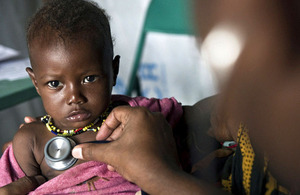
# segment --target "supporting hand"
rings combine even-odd
[[[0,188],[0,194],[3,195],[14,195],[19,194],[17,195],[23,194],[27,194],[31,191],[38,187],[39,185],[43,184],[46,180],[43,176],[39,175],[38,176],[34,176],[28,177],[30,176],[25,176],[16,181],[6,185]]]

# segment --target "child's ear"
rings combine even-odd
[[[113,70],[113,86],[117,85],[116,84],[117,76],[119,72],[119,67],[120,57],[118,54],[113,60],[112,64],[113,68],[112,66]]]
[[[35,78],[35,75],[32,69],[28,67],[27,66],[26,70],[28,74],[31,79],[34,86],[38,94],[40,95],[39,90],[37,84],[37,82]]]

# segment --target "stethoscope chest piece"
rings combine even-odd
[[[54,137],[48,141],[44,148],[45,160],[48,166],[56,170],[65,170],[73,166],[77,161],[77,159],[73,157],[71,153],[72,149],[76,144],[72,139],[64,137],[61,137],[57,136],[59,137]]]

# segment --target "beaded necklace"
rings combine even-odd
[[[110,105],[106,110],[105,112],[101,114],[102,115],[95,120],[95,121],[88,125],[82,128],[67,130],[62,130],[58,128],[55,126],[54,125],[52,117],[50,115],[46,115],[41,118],[41,120],[46,126],[49,131],[56,135],[61,136],[69,137],[71,136],[80,134],[87,131],[92,131],[96,132],[99,131],[100,128],[103,123],[104,122],[111,111],[113,107]],[[100,121],[102,121],[100,125],[101,126],[99,126],[95,128],[90,128],[92,127]]]

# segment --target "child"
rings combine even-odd
[[[126,104],[132,106],[146,106],[152,111],[161,111],[173,127],[182,114],[181,106],[174,98],[159,100],[139,97],[133,98],[122,96],[111,95],[112,89],[116,82],[119,66],[119,56],[113,57],[113,46],[108,19],[103,10],[90,2],[82,0],[53,0],[40,9],[30,22],[27,33],[27,40],[32,68],[26,69],[38,93],[42,99],[44,107],[48,115],[43,117],[43,120],[24,125],[17,133],[13,140],[13,145],[3,154],[2,161],[11,162],[18,162],[8,166],[13,167],[14,171],[8,173],[4,166],[0,170],[0,187],[14,181],[25,175],[29,176],[42,175],[49,181],[36,189],[34,193],[74,193],[95,190],[104,193],[136,193],[140,188],[128,182],[116,173],[107,171],[106,167],[103,163],[95,162],[84,162],[79,159],[73,167],[65,171],[51,169],[45,160],[44,147],[51,138],[58,136],[65,136],[71,139],[77,144],[95,140],[96,133],[107,115],[112,108],[121,104]],[[15,175],[9,177],[6,175]],[[12,155],[12,147],[14,156]]]

